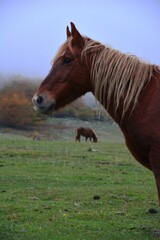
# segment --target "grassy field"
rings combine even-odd
[[[154,214],[148,213],[149,208],[154,208],[158,210],[158,203],[155,182],[152,173],[137,163],[128,152],[123,143],[116,143],[103,141],[95,144],[87,142],[75,143],[73,141],[35,141],[28,139],[17,137],[8,138],[1,135],[0,140],[0,201],[1,205],[0,216],[0,239],[3,240],[103,240],[155,240],[160,239],[160,212]]]

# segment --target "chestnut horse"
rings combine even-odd
[[[67,39],[60,48],[53,60],[53,64],[49,73],[40,85],[33,98],[34,108],[43,114],[60,108],[86,93],[90,91],[94,94],[97,99],[109,113],[119,126],[123,133],[125,138],[127,147],[138,162],[153,172],[156,181],[158,193],[159,203],[160,205],[160,67],[147,63],[132,55],[122,53],[87,37],[81,35],[73,23],[71,23],[71,32],[67,26],[66,32],[67,34]]]
[[[85,137],[85,141],[87,141],[88,137],[89,138],[91,142],[93,138],[93,142],[97,142],[98,139],[94,131],[92,130],[94,129],[81,127],[76,129],[75,130],[75,141],[79,141],[80,143],[80,136],[81,136]]]

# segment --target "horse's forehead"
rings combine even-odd
[[[72,51],[70,46],[67,40],[65,43],[60,46],[56,54],[53,59],[53,63],[59,58],[63,56],[64,56],[65,53],[70,52],[71,54]]]
[[[67,39],[59,48],[55,56],[56,57],[54,57],[52,62],[54,63],[58,58],[59,60],[59,58],[64,56],[64,54],[69,53],[73,55],[76,55],[77,53],[77,48],[72,47],[72,39],[71,37]],[[84,38],[86,42],[90,39],[89,38],[84,37]]]

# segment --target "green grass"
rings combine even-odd
[[[0,212],[0,240],[30,240],[34,239],[39,240],[95,240],[155,240],[160,239],[160,213],[154,214],[148,214],[149,207],[158,209],[158,203],[155,182],[152,173],[137,163],[131,156],[123,144],[117,143],[78,143],[62,141],[36,141],[21,139],[11,139],[0,137],[0,201],[1,205]],[[94,199],[95,195],[100,196],[99,200]]]

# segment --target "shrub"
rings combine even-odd
[[[34,124],[42,120],[42,117],[37,115],[37,114],[33,109],[33,107],[31,99],[35,91],[35,85],[30,82],[22,81],[15,81],[15,80],[10,82],[6,85],[0,90],[0,124],[1,126],[17,128],[24,128],[29,125]]]

